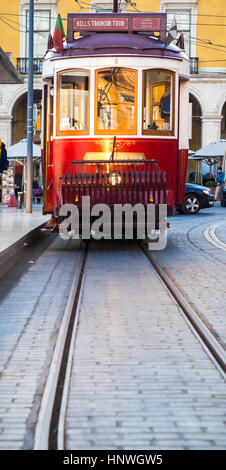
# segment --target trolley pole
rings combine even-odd
[[[27,174],[26,197],[26,212],[31,214],[32,210],[32,193],[33,171],[33,39],[34,17],[34,0],[29,0],[29,52],[28,75],[28,89],[27,112]]]
[[[118,0],[114,0],[113,5],[113,11],[114,13],[118,13]]]

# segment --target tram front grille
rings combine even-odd
[[[61,196],[61,203],[65,204],[70,203],[82,208],[82,197],[89,196],[90,200],[90,206],[100,203],[105,204],[113,208],[114,204],[124,204],[128,203],[133,206],[138,203],[145,205],[152,203],[155,204],[167,204],[168,176],[165,172],[161,172],[158,166],[157,161],[153,160],[135,160],[93,161],[75,161],[71,162],[68,172],[60,178],[60,185],[59,189]]]

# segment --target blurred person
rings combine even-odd
[[[219,166],[217,172],[218,172],[217,181],[217,185],[215,191],[215,195],[214,200],[217,201],[220,196],[222,185],[224,181],[224,172],[222,171],[222,167]]]

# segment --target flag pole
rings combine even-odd
[[[26,198],[26,213],[32,213],[32,193],[33,171],[33,39],[34,17],[34,0],[29,0],[29,50],[28,73],[28,89],[27,112],[27,175]]]

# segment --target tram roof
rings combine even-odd
[[[181,49],[174,45],[165,46],[165,43],[156,38],[143,34],[134,34],[98,32],[78,37],[74,39],[69,43],[65,42],[63,51],[61,54],[52,49],[46,55],[45,59],[54,59],[72,57],[103,56],[121,55],[126,56],[148,56],[165,58],[180,59],[178,60],[188,59],[185,53]]]

